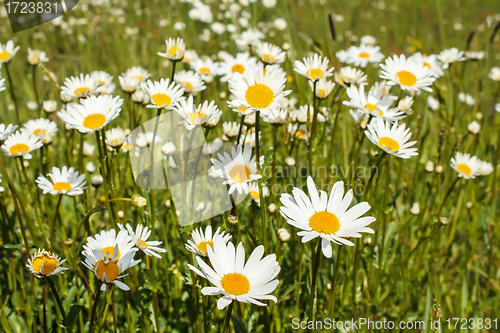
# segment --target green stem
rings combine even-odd
[[[356,321],[357,319],[357,315],[356,294],[356,283],[358,267],[359,257],[360,240],[359,237],[356,241],[355,250],[354,264],[353,269],[352,284],[353,282],[352,289],[352,301],[353,309],[352,316]]]
[[[108,182],[106,178],[107,176],[105,169],[106,169],[104,159],[104,155],[102,151],[101,142],[100,138],[99,131],[95,131],[97,146],[99,152],[100,164],[100,169],[103,179],[104,179],[103,184],[105,192],[105,201],[108,212],[113,225],[116,225],[116,221],[114,219],[114,215],[112,212],[109,196]]]
[[[57,305],[62,318],[63,318],[63,321],[66,321],[66,315],[61,298],[60,297],[54,282],[51,277],[47,277],[48,282]],[[71,330],[69,327],[65,327],[70,331]]]
[[[453,189],[457,183],[460,179],[458,176],[455,181],[452,184],[446,193],[446,194],[441,204],[436,212],[435,216],[438,217],[447,200]]]
[[[101,287],[102,283],[99,283],[96,295],[95,294],[93,306],[91,312],[90,322],[90,326],[89,333],[92,333],[94,330],[95,322],[95,318],[97,307],[98,304],[101,291]]]
[[[224,323],[223,333],[225,333],[229,332],[229,324],[231,316],[232,311],[234,304],[235,301],[232,301],[228,308],[226,316]]]
[[[263,194],[261,177],[258,181],[259,192],[260,202],[260,207],[261,217],[262,229],[264,244],[264,248],[268,249],[267,248],[267,232],[266,228],[265,209],[265,200]],[[256,111],[255,135],[255,143],[256,159],[257,173],[261,175],[260,156],[259,128],[260,118],[260,111]]]
[[[9,69],[9,64],[7,63],[5,63],[5,67],[7,76],[9,82],[9,86],[11,95],[11,98],[14,104],[16,114],[17,122],[20,123],[20,115],[17,100],[13,83],[12,82],[12,78]]]
[[[340,263],[341,253],[343,247],[342,245],[338,247],[337,254],[335,265],[333,277],[331,284],[330,307],[330,318],[335,318],[335,287],[338,276]]]
[[[52,247],[50,248],[54,249],[55,227],[59,213],[59,211],[62,200],[63,195],[61,194],[59,194],[59,196],[57,204],[55,209],[54,216],[51,227],[50,235],[51,243]]]
[[[36,66],[32,66],[32,83],[35,96],[35,101],[39,110],[42,110],[40,103],[38,89],[37,90],[36,79],[36,70],[37,66],[35,65]],[[39,113],[40,117],[42,116],[42,113]]]
[[[322,239],[320,238],[319,237],[314,255],[312,271],[311,286],[310,290],[309,307],[309,315],[308,320],[310,321],[314,321],[314,311],[313,313],[316,284],[318,270],[321,257],[321,247]]]

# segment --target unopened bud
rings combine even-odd
[[[134,206],[139,208],[147,205],[147,199],[138,194],[134,194],[131,198],[131,202]]]

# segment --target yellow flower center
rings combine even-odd
[[[45,129],[37,129],[33,131],[33,132],[34,135],[38,135],[39,133],[43,134],[47,134],[46,133]]]
[[[296,131],[295,135],[299,138],[301,138],[305,136],[306,133],[307,132],[301,129],[300,129]]]
[[[311,69],[306,72],[309,77],[313,80],[317,80],[322,78],[324,75],[324,74],[323,70],[319,69]]]
[[[207,255],[207,245],[211,247],[213,250],[213,242],[211,241],[201,241],[197,246],[198,250],[199,250],[205,255]]]
[[[429,68],[427,69],[431,69],[431,67],[429,63],[425,62],[424,61],[423,66]]]
[[[66,182],[58,182],[53,185],[53,189],[56,191],[63,192],[61,191],[66,191],[66,192],[71,190],[72,188],[70,184]]]
[[[171,102],[171,98],[167,95],[163,93],[157,93],[152,96],[153,101],[155,104],[156,105],[162,107],[160,106],[166,105],[164,106],[169,106]]]
[[[81,87],[74,90],[74,94],[79,97],[85,96],[89,93],[90,89],[87,87]]]
[[[107,258],[111,259],[113,255],[115,247],[109,246],[102,249],[104,257]],[[117,255],[116,260],[119,260],[120,256],[120,252],[119,249]]]
[[[229,173],[232,179],[239,183],[242,183],[248,180],[251,173],[250,169],[247,166],[243,165],[237,165],[233,167],[232,167]]]
[[[364,110],[368,110],[371,114],[372,113],[379,107],[373,104],[369,103],[367,104],[366,104],[364,108],[366,109]],[[383,111],[380,110],[378,114],[380,116],[384,115],[383,114]]]
[[[337,217],[333,213],[326,211],[315,212],[310,218],[309,221],[309,225],[311,228],[319,233],[330,234],[334,234],[338,231],[340,227],[340,223]]]
[[[148,246],[145,241],[141,240],[143,239],[138,239],[139,243],[137,246],[139,248],[143,247],[147,248]]]
[[[117,277],[119,273],[119,269],[118,265],[114,262],[110,260],[107,264],[103,259],[96,264],[97,265],[97,269],[95,271],[98,278],[102,281],[104,281],[104,276],[110,281],[108,282],[113,282]]]
[[[21,153],[27,153],[29,150],[29,146],[25,144],[21,143],[19,143],[10,147],[9,152],[13,155]]]
[[[57,267],[57,259],[52,256],[50,256],[46,254],[42,254],[37,256],[36,256],[32,262],[32,266],[34,270],[38,272],[46,275],[52,273]],[[42,265],[43,267],[43,272],[42,269]]]
[[[89,129],[94,130],[101,127],[105,124],[106,120],[106,118],[103,114],[99,113],[95,113],[95,114],[88,115],[84,120],[83,122],[83,126]]]
[[[363,52],[359,54],[359,57],[362,58],[368,58],[370,57],[369,53]]]
[[[134,80],[136,79],[140,81],[141,82],[143,81],[143,77],[141,76],[137,76],[137,75],[135,76],[131,76],[131,79]]]
[[[10,54],[9,52],[5,51],[4,51],[0,53],[0,61],[5,61],[9,58]]]
[[[325,98],[326,97],[326,93],[324,89],[317,89],[317,92],[320,94],[321,98]]]
[[[193,89],[194,87],[195,86],[191,83],[186,81],[185,82],[181,82],[182,85],[189,90]]]
[[[466,174],[468,176],[470,175],[472,171],[470,167],[466,164],[461,163],[463,164],[457,164],[457,169],[461,172]]]
[[[239,295],[247,294],[250,289],[250,283],[247,277],[239,273],[229,273],[224,276],[221,281],[221,284],[224,290],[229,294],[238,296]]]
[[[194,124],[198,123],[196,122],[207,115],[203,113],[192,112],[190,113],[189,114],[190,118],[192,123]]]
[[[248,104],[252,107],[257,108],[265,108],[269,106],[273,102],[274,98],[274,92],[267,86],[263,84],[255,84],[247,89],[245,95],[246,100]]]
[[[205,67],[201,68],[199,70],[201,74],[210,74],[211,72],[211,70],[209,68]]]
[[[400,148],[398,142],[393,139],[389,137],[381,137],[378,142],[379,146],[383,148],[385,145],[385,150],[388,151],[389,151],[389,147],[391,149],[390,152],[394,152],[399,151]]]
[[[417,81],[417,80],[416,76],[412,73],[408,71],[400,71],[395,75],[398,77],[400,85],[401,84],[407,86],[413,86]]]
[[[243,74],[245,72],[245,68],[244,66],[240,64],[233,65],[231,69],[232,73],[239,72],[237,73]]]
[[[238,111],[242,112],[245,112],[248,108],[249,107],[240,107],[239,106]]]
[[[169,49],[168,53],[170,56],[174,56],[176,54],[174,53],[181,52],[181,50],[175,47],[173,47]]]
[[[269,61],[274,61],[275,59],[275,57],[274,57],[269,54],[263,54],[262,57],[263,57],[263,61],[267,63],[271,62]]]
[[[252,199],[258,201],[256,200],[260,200],[260,195],[258,191],[250,191],[250,194]]]

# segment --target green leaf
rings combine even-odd
[[[234,332],[239,333],[247,333],[247,331],[241,319],[233,314],[231,314],[231,319],[233,324],[234,330]]]
[[[83,306],[77,305],[73,305],[70,309],[68,313],[65,321],[63,321],[63,325],[67,327],[71,327],[76,318],[80,312],[83,308]]]

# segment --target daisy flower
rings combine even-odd
[[[95,94],[113,94],[116,88],[116,85],[112,82],[113,80],[113,76],[112,76],[108,73],[104,71],[94,71],[90,73],[91,78],[94,80],[96,88],[95,92],[97,93]]]
[[[110,95],[101,95],[97,96],[91,96],[85,99],[81,99],[80,104],[68,105],[67,111],[59,111],[57,114],[66,124],[82,133],[92,133],[102,129],[120,114],[123,101],[119,96],[114,97]]]
[[[134,231],[130,224],[126,224],[126,229],[120,224],[118,224],[120,230],[126,231],[131,239],[132,243],[139,249],[149,256],[154,256],[158,258],[162,257],[157,253],[165,253],[167,249],[156,247],[164,242],[158,241],[147,241],[151,233],[148,227],[138,223],[136,230]]]
[[[319,79],[321,80],[316,81],[316,90],[315,95],[316,93],[316,98],[321,99],[326,99],[330,94],[335,86],[335,82],[324,79]],[[314,90],[314,82],[309,80],[309,84],[311,88],[311,90]]]
[[[190,130],[199,125],[204,126],[212,127],[211,124],[213,122],[217,123],[222,113],[216,106],[214,101],[210,102],[210,105],[207,100],[201,105],[195,108],[193,101],[193,96],[189,96],[187,100],[185,99],[181,100],[177,106],[173,109],[185,120],[186,129]]]
[[[493,67],[489,73],[489,78],[495,81],[500,81],[500,67]]]
[[[279,47],[275,45],[268,43],[261,43],[257,45],[255,50],[256,54],[260,57],[261,61],[267,64],[280,64],[284,62],[286,57],[286,53]]]
[[[275,126],[279,126],[283,125],[286,121],[287,120],[288,112],[286,109],[277,108],[269,111],[267,115],[263,116],[263,120],[266,122],[271,124]]]
[[[481,174],[482,161],[475,156],[471,156],[470,154],[464,154],[457,152],[454,158],[451,159],[451,165],[454,170],[458,172],[459,176],[467,179],[473,179],[477,176]]]
[[[176,83],[182,87],[184,92],[190,95],[195,96],[200,92],[206,89],[202,76],[196,72],[191,70],[189,71],[183,70],[176,73],[174,79]]]
[[[5,63],[9,63],[18,51],[20,48],[20,46],[14,46],[14,41],[10,40],[5,44],[0,43],[0,64]]]
[[[145,69],[141,67],[136,66],[129,69],[118,77],[120,85],[123,91],[127,93],[132,93],[136,91],[139,86],[141,82],[145,82],[150,76],[150,73]]]
[[[214,169],[212,173],[216,174],[221,178],[225,179],[223,183],[224,184],[230,185],[229,194],[232,194],[236,189],[239,194],[248,190],[248,183],[254,180],[260,179],[262,176],[256,173],[257,171],[255,156],[252,159],[252,150],[250,146],[245,145],[244,150],[240,145],[231,147],[231,156],[226,152],[223,154],[217,153],[218,159],[212,158],[211,160],[214,165]],[[263,157],[261,157],[260,163],[263,164]]]
[[[418,155],[417,148],[409,148],[417,142],[415,141],[408,142],[411,136],[410,129],[405,129],[405,124],[398,125],[396,121],[391,128],[391,122],[374,118],[367,127],[368,129],[365,133],[369,140],[383,150],[388,153],[396,156],[405,159]]]
[[[362,71],[358,69],[348,66],[340,68],[339,72],[335,74],[334,78],[337,83],[345,87],[353,85],[358,86],[366,84],[367,80],[367,75]]]
[[[180,61],[184,57],[185,45],[184,40],[180,38],[174,39],[175,38],[170,38],[164,42],[166,42],[166,53],[157,52],[159,56],[162,57],[166,58],[172,61]]]
[[[5,141],[1,147],[5,155],[12,157],[22,156],[25,159],[31,159],[32,157],[31,152],[43,146],[43,144],[36,135],[31,134],[24,128],[10,135]]]
[[[380,76],[382,79],[386,79],[390,85],[400,85],[401,89],[408,90],[413,92],[421,89],[432,93],[432,90],[429,86],[435,81],[435,77],[432,76],[429,68],[423,65],[423,63],[408,59],[403,55],[399,56],[395,55],[391,58],[387,58],[385,64],[381,64],[382,72]]]
[[[85,174],[79,175],[79,172],[72,167],[68,169],[65,165],[62,169],[55,167],[52,168],[52,173],[46,175],[51,178],[51,181],[41,175],[35,180],[39,188],[43,191],[43,195],[49,193],[53,195],[57,195],[62,194],[72,196],[83,194],[83,191],[86,187]]]
[[[492,164],[486,161],[481,161],[481,165],[479,173],[480,176],[486,176],[490,174],[494,171],[494,168]]]
[[[276,259],[276,255],[272,254],[262,258],[264,253],[264,247],[261,245],[255,248],[245,264],[245,251],[242,243],[239,243],[236,250],[232,242],[225,243],[223,240],[219,239],[214,242],[214,248],[207,248],[207,252],[211,267],[206,263],[200,257],[196,257],[200,270],[189,264],[188,267],[197,274],[210,282],[215,286],[205,287],[200,291],[204,295],[223,295],[217,302],[217,306],[220,311],[235,300],[239,302],[255,304],[261,306],[267,305],[257,300],[272,300],[277,303],[276,297],[269,294],[275,290],[279,283],[275,278],[280,271],[280,267]]]
[[[495,104],[495,110],[498,112],[500,112],[500,103],[496,103],[498,104]]]
[[[307,139],[309,134],[307,130],[307,126],[304,124],[289,124],[288,129],[289,133],[301,140],[305,140]]]
[[[239,122],[233,121],[235,122],[225,122],[222,124],[223,128],[224,135],[229,138],[233,138],[237,137],[239,132],[240,126]],[[246,131],[246,127],[245,126],[242,128],[242,132]]]
[[[240,141],[237,143],[246,147],[255,148],[256,138],[256,134],[255,127],[252,128],[246,132],[246,135],[242,135],[242,137],[240,137]],[[261,139],[262,135],[262,134],[259,130],[259,140]],[[262,163],[263,159],[261,157],[261,165]]]
[[[348,101],[344,101],[343,104],[366,113],[371,116],[379,117],[385,120],[394,121],[404,118],[405,116],[404,112],[399,111],[397,107],[390,108],[396,97],[390,95],[386,96],[381,93],[375,93],[371,88],[367,95],[364,90],[364,86],[360,86],[359,89],[355,86],[351,86],[346,89],[347,96],[352,100]]]
[[[359,47],[354,45],[348,48],[346,56],[347,58],[345,62],[352,65],[362,67],[366,67],[370,63],[378,63],[384,59],[384,55],[380,51],[380,46],[371,46],[362,44]]]
[[[261,42],[261,40],[265,37],[263,33],[256,29],[249,29],[245,31],[241,33],[241,34],[235,41],[238,47],[243,50],[254,47]]]
[[[218,64],[214,62],[211,58],[208,57],[204,60],[197,58],[190,62],[191,67],[199,74],[201,75],[202,79],[206,82],[211,82],[213,79],[214,75],[216,75],[218,67]]]
[[[33,50],[30,48],[28,48],[28,54],[27,59],[29,64],[33,66],[37,65],[38,63],[42,63],[50,61],[46,55],[46,52],[39,50]]]
[[[114,149],[118,149],[122,147],[126,140],[126,135],[124,130],[119,127],[115,128],[114,128],[107,131],[105,137],[106,137],[105,141],[107,145]]]
[[[365,35],[361,37],[360,42],[361,45],[366,45],[370,46],[371,45],[375,45],[376,41],[376,38],[370,35]]]
[[[187,250],[203,257],[207,257],[207,249],[209,248],[213,249],[214,241],[219,238],[226,244],[232,237],[229,233],[221,232],[219,227],[212,235],[212,229],[211,225],[207,225],[204,233],[202,228],[196,229],[193,230],[191,236],[192,240],[187,240],[187,244],[185,246]]]
[[[445,74],[444,73],[443,69],[437,58],[437,55],[423,55],[419,52],[417,52],[408,57],[409,60],[413,60],[419,63],[422,63],[424,67],[426,67],[431,71],[430,75],[437,78],[441,77]]]
[[[192,50],[185,50],[183,60],[182,58],[182,62],[189,64],[194,61],[194,60],[198,58],[196,51]]]
[[[32,134],[38,136],[44,144],[50,143],[58,130],[56,122],[43,118],[39,118],[41,119],[31,120],[27,121],[24,125],[24,128]]]
[[[262,115],[266,115],[271,109],[281,107],[286,101],[285,96],[291,93],[291,90],[285,91],[286,73],[277,70],[265,71],[262,65],[258,69],[245,72],[243,75],[238,73],[233,75],[229,82],[229,88],[234,98],[233,100],[228,102],[229,106],[234,109],[242,108],[247,108],[243,113],[247,115],[261,110]]]
[[[18,127],[18,125],[16,125],[10,124],[6,126],[5,124],[0,124],[0,142],[1,142],[7,139]]]
[[[308,57],[303,59],[303,62],[296,60],[294,64],[294,70],[299,74],[307,78],[312,81],[316,81],[320,79],[328,77],[332,75],[334,68],[328,68],[329,63],[329,59],[318,54],[314,54],[314,56]]]
[[[257,203],[260,207],[260,195],[259,188],[257,182],[253,182],[249,184],[247,193],[250,195],[251,199]],[[264,197],[270,196],[269,195],[269,190],[267,186],[262,186],[262,193]]]
[[[93,94],[96,88],[95,82],[93,78],[88,74],[84,76],[84,74],[80,74],[80,76],[78,77],[71,76],[71,77],[65,79],[64,85],[61,88],[61,94],[65,95],[71,98],[85,98]]]
[[[42,102],[42,107],[45,112],[50,114],[51,113],[55,112],[57,109],[57,102],[54,100],[47,100]]]
[[[464,61],[468,58],[465,57],[464,51],[459,51],[457,48],[453,47],[454,48],[447,49],[442,51],[437,57],[437,59],[443,63],[443,64],[442,68],[445,69],[449,67],[449,65],[455,62],[459,62]]]
[[[96,277],[102,282],[101,291],[105,291],[107,284],[113,284],[125,291],[130,290],[128,286],[117,279],[126,275],[121,275],[125,270],[138,264],[141,260],[133,260],[135,254],[138,250],[132,242],[126,230],[121,230],[116,236],[116,231],[113,229],[107,232],[103,231],[94,238],[88,237],[82,253],[85,257],[83,265],[93,272]]]
[[[476,61],[484,59],[485,55],[486,54],[482,51],[467,51],[469,52],[465,52],[465,55],[468,60]]]
[[[226,82],[233,77],[233,73],[237,73],[244,74],[248,70],[257,66],[257,61],[253,56],[252,58],[248,52],[244,52],[242,53],[238,53],[235,58],[228,54],[223,61],[219,63],[218,67],[217,72],[221,77],[221,82]]]
[[[317,189],[311,176],[307,178],[307,184],[309,196],[299,188],[294,188],[291,195],[286,193],[282,194],[280,200],[283,205],[280,208],[280,212],[290,225],[294,226],[302,230],[296,234],[302,237],[302,242],[305,243],[318,237],[322,238],[322,251],[326,258],[332,258],[332,249],[331,242],[341,245],[355,246],[348,238],[360,238],[362,232],[371,233],[375,232],[366,226],[375,221],[375,218],[370,216],[360,217],[371,209],[370,205],[366,202],[359,203],[348,209],[353,199],[353,189],[349,190],[344,197],[344,183],[341,181],[336,182],[333,187],[329,196],[323,191]]]
[[[147,105],[148,108],[156,108],[160,109],[164,108],[169,110],[173,108],[179,101],[182,96],[184,89],[178,85],[174,82],[170,83],[170,79],[161,78],[160,81],[153,81],[149,80],[145,83],[141,84],[142,89],[149,95],[151,104]]]
[[[61,266],[67,259],[61,260],[61,258],[50,252],[43,249],[43,250],[38,249],[36,253],[32,254],[31,258],[27,259],[26,267],[29,269],[30,273],[34,274],[36,278],[42,279],[48,276],[59,274],[62,274],[64,270],[68,270],[69,269]]]

